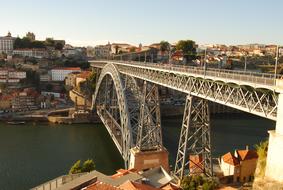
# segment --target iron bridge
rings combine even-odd
[[[185,174],[201,172],[209,176],[213,175],[212,171],[211,150],[210,129],[208,101],[217,103],[272,120],[276,120],[276,116],[278,107],[278,97],[281,90],[276,84],[280,76],[276,79],[271,75],[267,74],[215,69],[206,69],[198,67],[180,66],[128,61],[110,61],[91,61],[91,65],[97,74],[96,90],[93,96],[93,107],[97,112],[112,138],[122,156],[125,161],[125,167],[129,167],[130,157],[130,148],[137,147],[140,151],[158,150],[163,148],[160,115],[160,107],[158,90],[158,86],[164,86],[187,94],[177,156],[174,171],[174,176],[180,180]],[[194,163],[190,156],[200,156],[201,163],[188,168]]]

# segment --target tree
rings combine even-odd
[[[95,165],[93,160],[89,159],[85,161],[84,162],[82,166],[81,165],[81,160],[76,161],[74,165],[73,165],[69,171],[69,174],[75,174],[80,173],[93,171],[95,169]]]
[[[7,86],[6,83],[0,83],[0,90],[2,90],[2,91],[6,89]]]
[[[187,62],[196,59],[196,45],[194,41],[190,40],[181,40],[177,43],[176,48],[177,50],[181,50],[183,53],[184,57],[185,57]]]
[[[48,91],[52,91],[53,87],[53,85],[49,83],[46,85],[46,90]]]
[[[95,169],[95,165],[93,160],[89,159],[87,160],[83,163],[82,167],[81,171],[82,169],[82,172],[89,172],[94,170]]]
[[[76,162],[71,168],[69,171],[69,174],[74,174],[81,173],[82,172],[81,161],[82,160],[80,160],[76,161]]]
[[[131,47],[130,50],[130,52],[135,52],[136,50],[136,48],[135,47]]]
[[[14,48],[16,49],[21,48],[19,49],[24,48],[45,48],[45,45],[43,41],[34,41],[32,40],[28,37],[23,37],[22,39],[18,37],[17,37],[14,42]]]
[[[32,48],[45,48],[46,47],[44,43],[45,42],[39,41],[32,41],[31,44]]]
[[[50,46],[54,47],[55,43],[56,42],[52,39],[54,38],[46,38],[45,43],[46,46]]]
[[[58,50],[62,50],[63,48],[63,44],[61,43],[56,43],[55,45],[55,49]]]
[[[169,42],[165,41],[161,41],[160,44],[160,49],[162,52],[169,51],[170,50],[170,46]]]
[[[218,184],[213,178],[208,178],[202,175],[194,175],[190,176],[185,176],[181,182],[181,186],[183,190],[194,190],[198,189],[209,190],[213,190],[217,188]]]
[[[256,177],[263,178],[265,174],[266,163],[268,147],[268,140],[264,141],[259,143],[260,144],[255,145],[255,146],[258,156],[257,169],[256,167],[255,175]]]
[[[94,93],[96,86],[96,73],[93,71],[87,79],[88,86],[90,87],[91,93],[91,94]]]

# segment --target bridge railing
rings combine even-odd
[[[274,74],[264,73],[255,72],[235,71],[237,70],[219,69],[209,68],[190,66],[177,65],[167,64],[162,64],[141,62],[129,61],[115,61],[123,64],[127,64],[141,66],[159,69],[163,69],[168,70],[194,74],[198,75],[202,75],[204,78],[209,77],[211,77],[229,79],[247,82],[264,85],[270,86],[274,86],[276,82],[276,79],[283,79],[282,75],[277,75],[275,79]]]

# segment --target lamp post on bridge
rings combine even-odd
[[[277,72],[278,62],[279,50],[279,46],[277,45],[276,51],[275,64],[275,69],[274,76],[274,80],[276,80],[277,76]]]
[[[204,61],[204,76],[206,76],[206,66],[207,68],[206,62],[207,48],[205,48]]]
[[[247,52],[245,52],[245,61],[244,70],[246,73],[247,67]]]

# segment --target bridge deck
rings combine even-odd
[[[276,120],[278,101],[278,94],[281,93],[283,88],[275,84],[282,80],[280,75],[275,80],[274,75],[254,72],[248,72],[214,69],[209,68],[205,69],[199,67],[183,66],[175,66],[164,64],[117,61],[92,61],[92,67],[103,68],[107,64],[111,64],[116,65],[119,72],[128,75],[176,90],[188,94],[202,98],[240,110],[273,120]]]
[[[276,85],[276,80],[277,79],[283,79],[282,75],[278,75],[275,79],[273,74],[254,72],[248,72],[231,70],[223,69],[216,69],[210,68],[204,69],[203,67],[185,66],[179,65],[161,64],[151,63],[137,62],[129,61],[131,62],[123,61],[91,61],[93,67],[103,67],[107,63],[112,63],[116,65],[122,65],[134,67],[139,68],[155,70],[164,72],[168,72],[176,74],[192,76],[205,79],[210,79],[214,81],[221,81],[225,83],[233,83],[239,85],[243,85],[250,86],[254,88],[261,88],[268,89],[274,91],[281,91]]]

